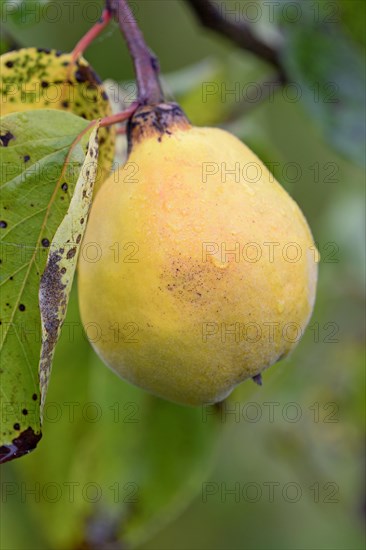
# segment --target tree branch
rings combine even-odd
[[[229,39],[239,47],[256,55],[269,63],[277,69],[281,82],[286,84],[287,80],[285,71],[280,58],[279,51],[275,48],[265,43],[254,34],[250,24],[245,19],[239,23],[231,19],[224,17],[216,5],[209,0],[186,0],[186,2],[192,9],[203,26],[213,30]]]
[[[129,6],[127,0],[107,0],[106,7],[116,18],[126,41],[134,66],[138,88],[138,99],[141,104],[147,104],[151,105],[163,102],[164,98],[159,78],[159,64],[157,58],[149,49],[140,30]]]

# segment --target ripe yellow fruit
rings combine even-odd
[[[112,115],[111,107],[104,86],[92,68],[84,58],[80,58],[75,64],[71,64],[71,53],[62,53],[56,50],[39,48],[24,48],[8,52],[0,57],[0,107],[2,116],[10,113],[41,109],[55,109],[68,111],[88,120],[92,120]],[[98,173],[95,185],[96,191],[110,174],[114,156],[115,126],[99,129],[99,146]]]
[[[225,398],[235,386],[250,377],[255,377],[294,348],[307,324],[314,304],[317,276],[317,252],[308,226],[299,208],[250,149],[232,135],[220,129],[191,127],[177,105],[162,104],[153,108],[140,108],[130,122],[131,150],[127,164],[106,181],[93,204],[80,258],[78,286],[82,320],[95,349],[105,363],[125,379],[157,395],[181,404],[196,405],[217,402]]]

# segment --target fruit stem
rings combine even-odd
[[[71,59],[72,63],[76,62],[77,60],[83,53],[87,48],[104,29],[108,25],[110,21],[112,16],[110,11],[108,8],[103,10],[101,17],[97,23],[92,27],[89,30],[79,41],[74,48],[71,54]]]
[[[100,127],[104,127],[108,126],[128,120],[134,113],[138,107],[139,107],[140,103],[136,101],[131,104],[128,108],[123,111],[107,117],[102,118],[100,121]]]
[[[164,101],[164,97],[159,78],[159,63],[157,58],[150,50],[147,45],[129,6],[127,0],[108,0],[107,6],[117,18],[121,30],[124,36],[133,61],[138,89],[138,100],[141,105],[152,105],[160,103]]]

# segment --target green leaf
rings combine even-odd
[[[325,138],[339,152],[360,165],[365,165],[365,103],[364,98],[365,80],[364,61],[361,54],[335,23],[328,23],[326,15],[320,10],[319,14],[314,13],[314,3],[300,2],[299,7],[302,15],[301,24],[282,21],[285,42],[282,52],[282,57],[289,79],[299,85],[304,106],[322,128]]]
[[[76,186],[76,193],[70,204],[77,178],[85,160],[85,166],[95,162],[97,151],[93,144],[93,159],[85,155],[88,122],[72,114],[49,110],[12,114],[2,118],[0,132],[2,158],[0,183],[2,199],[0,229],[1,256],[4,266],[1,282],[1,335],[0,346],[2,357],[1,384],[1,407],[4,412],[1,433],[1,462],[19,457],[33,449],[41,437],[41,414],[53,350],[67,305],[68,295],[74,272],[79,243],[69,246],[81,233],[80,218],[86,218],[93,180],[82,172]],[[41,280],[42,324],[38,294]],[[39,377],[39,364],[42,347],[42,373]],[[58,271],[66,267],[61,279],[57,279]],[[84,134],[79,143],[73,143],[80,133]],[[79,201],[84,191],[86,200]],[[65,257],[59,250],[64,247]]]

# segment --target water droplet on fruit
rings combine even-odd
[[[176,233],[180,231],[180,226],[177,224],[172,223],[168,223],[168,226],[171,231],[175,233]]]
[[[219,268],[220,269],[227,269],[229,265],[229,262],[226,262],[224,261],[219,257],[212,255],[214,256],[210,256],[210,258],[215,267]]]
[[[249,195],[254,196],[255,194],[255,190],[253,188],[246,184],[244,184],[244,187],[246,191]]]

